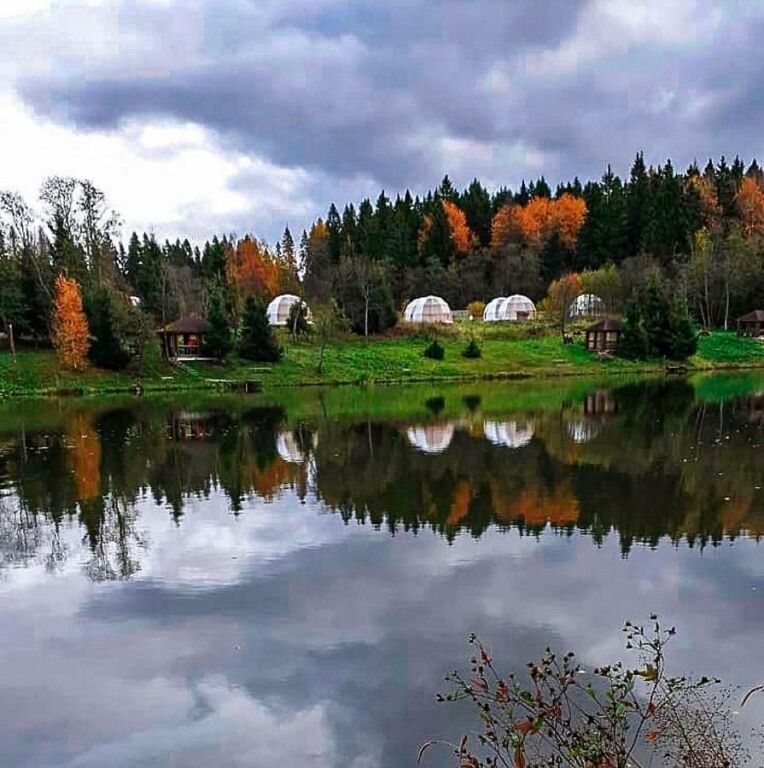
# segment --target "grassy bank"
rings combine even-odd
[[[175,365],[163,363],[141,374],[107,372],[93,369],[77,374],[61,370],[51,350],[21,350],[14,361],[8,353],[0,353],[0,396],[7,397],[64,394],[104,394],[113,392],[220,389],[246,381],[258,382],[266,389],[283,386],[352,383],[379,383],[571,376],[575,375],[595,377],[665,371],[666,361],[631,362],[614,358],[601,360],[585,349],[579,337],[574,344],[563,344],[555,333],[525,338],[513,328],[501,334],[491,329],[481,338],[482,358],[465,360],[461,355],[468,338],[476,330],[464,325],[444,333],[439,338],[445,349],[445,359],[441,361],[428,360],[422,354],[427,342],[422,335],[402,335],[397,337],[372,339],[367,343],[356,337],[336,341],[326,349],[322,373],[317,373],[318,346],[310,340],[293,344],[286,338],[281,339],[285,350],[284,360],[277,364],[251,364],[232,358],[224,364],[186,363]],[[764,344],[754,340],[739,338],[733,333],[717,332],[700,340],[698,353],[686,363],[692,369],[700,371],[764,367]]]

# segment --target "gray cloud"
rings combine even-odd
[[[656,163],[670,156],[679,166],[712,155],[739,153],[749,158],[763,149],[759,133],[764,77],[758,51],[764,8],[750,1],[722,7],[710,0],[675,0],[638,6],[619,0],[548,0],[446,0],[435,9],[428,1],[340,3],[335,0],[288,1],[198,0],[147,5],[143,0],[119,2],[113,55],[66,48],[48,71],[18,72],[17,88],[36,112],[83,129],[116,130],[124,121],[158,116],[200,123],[213,131],[220,143],[284,167],[305,169],[313,179],[302,206],[325,208],[338,189],[365,192],[374,184],[395,192],[406,187],[424,190],[449,171],[460,184],[477,174],[491,184],[517,184],[521,177],[545,172],[551,179],[598,176],[609,161],[622,172],[640,148]]]

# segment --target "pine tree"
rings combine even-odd
[[[210,327],[204,338],[204,348],[205,354],[219,360],[223,360],[231,350],[232,346],[231,329],[228,317],[225,310],[223,294],[220,288],[216,287],[211,293],[207,317]]]
[[[678,297],[669,305],[668,324],[669,331],[666,346],[666,356],[673,360],[684,360],[693,355],[697,350],[697,334],[689,315],[686,304],[682,298]]]
[[[118,320],[117,309],[115,302],[119,299],[106,290],[99,290],[90,301],[88,316],[89,325],[93,338],[89,352],[89,359],[98,367],[113,370],[120,370],[126,367],[130,361],[130,355],[124,347],[122,342],[123,330]]]
[[[648,356],[649,342],[640,311],[638,305],[634,302],[630,302],[626,308],[623,330],[618,341],[616,354],[626,359],[644,359]]]
[[[626,189],[628,216],[628,252],[632,255],[636,255],[642,251],[649,214],[649,207],[650,185],[643,153],[639,152],[636,157],[631,169],[629,182]]]
[[[254,362],[278,362],[282,356],[282,351],[278,344],[268,321],[265,307],[250,297],[246,302],[242,324],[241,337],[238,350],[241,357]]]
[[[482,246],[489,246],[491,237],[492,209],[490,196],[487,189],[475,178],[460,198],[459,205],[466,215],[469,228],[478,238]]]

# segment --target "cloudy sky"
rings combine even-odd
[[[544,173],[549,180],[598,176],[608,161],[622,173],[640,148],[653,163],[670,157],[678,164],[720,155],[764,156],[761,120],[764,115],[764,3],[755,0],[355,0],[0,0],[0,189],[17,189],[33,203],[43,177],[54,173],[87,177],[103,188],[129,228],[152,229],[163,237],[253,231],[272,240],[288,222],[297,231],[334,201],[343,202],[385,189],[390,193],[431,188],[447,173],[461,186],[476,175],[493,187]]]

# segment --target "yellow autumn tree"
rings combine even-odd
[[[52,319],[52,339],[60,364],[64,367],[75,371],[82,370],[86,364],[86,358],[90,344],[88,323],[83,308],[82,299],[79,286],[76,280],[59,275],[55,283],[55,295]]]

